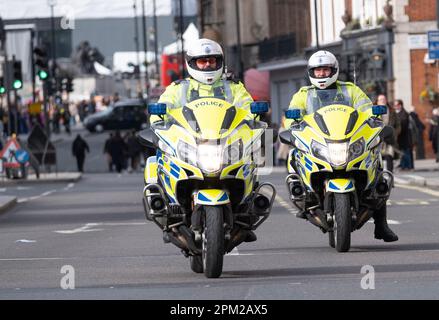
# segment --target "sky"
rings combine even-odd
[[[55,17],[64,16],[75,19],[111,18],[134,17],[133,3],[137,2],[137,15],[141,15],[142,11],[142,1],[145,1],[145,16],[153,16],[153,0],[52,0],[0,0],[0,15],[4,20],[13,19],[36,18],[46,18],[51,16],[51,10],[48,2],[55,2],[54,13]],[[156,14],[168,16],[178,8],[179,0],[156,0]],[[197,9],[196,0],[183,0],[184,15],[196,15]]]

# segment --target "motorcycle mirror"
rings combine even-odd
[[[265,101],[258,101],[256,102],[252,102],[250,107],[251,109],[251,113],[254,114],[258,115],[263,114],[269,111],[269,103]]]
[[[372,114],[376,116],[383,115],[383,114],[387,114],[387,106],[383,105],[376,105],[372,107]]]
[[[144,146],[149,147],[155,148],[156,144],[156,140],[157,140],[156,136],[154,132],[151,128],[147,128],[149,129],[145,129],[137,133],[137,138],[140,144]]]
[[[285,117],[288,119],[298,120],[298,119],[302,118],[302,116],[301,109],[289,109],[285,111]]]
[[[293,136],[291,135],[290,131],[286,130],[279,133],[279,138],[281,143],[289,145],[294,145],[293,141],[292,140]]]
[[[149,104],[148,105],[148,113],[152,115],[154,115],[161,116],[166,114],[167,107],[165,103],[151,103]]]

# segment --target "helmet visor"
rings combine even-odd
[[[193,58],[188,62],[189,66],[195,70],[200,71],[214,71],[219,70],[222,66],[223,60],[221,56],[203,56],[199,57],[195,57]]]
[[[309,75],[310,77],[319,79],[320,78],[329,78],[333,76],[337,71],[337,69],[331,66],[317,66],[319,67],[310,68],[309,71]]]

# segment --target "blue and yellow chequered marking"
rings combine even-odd
[[[341,193],[346,193],[350,192],[355,191],[355,188],[354,181],[350,179],[332,179],[327,181],[326,182],[326,191],[328,192]]]
[[[226,191],[218,189],[205,189],[203,190],[199,190],[196,195],[195,198],[195,204],[204,205],[211,205],[209,206],[217,205],[221,205],[230,203],[230,200],[228,195]]]
[[[146,164],[144,171],[144,175],[145,183],[149,184],[152,183],[157,183],[157,168],[158,166],[156,156],[152,156],[148,158]]]

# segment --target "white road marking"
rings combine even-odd
[[[97,231],[101,231],[106,230],[102,228],[96,229],[90,229],[90,228],[98,226],[128,226],[145,225],[148,223],[144,222],[137,222],[127,223],[123,222],[121,223],[88,223],[81,227],[75,229],[69,230],[60,230],[54,231],[55,233],[66,234],[72,234],[84,232]]]
[[[55,260],[72,259],[70,258],[2,258],[0,261],[31,261],[48,260]]]
[[[398,225],[402,224],[402,222],[395,220],[387,219],[387,223],[390,225]],[[373,219],[369,220],[368,219],[367,223],[374,223]],[[403,223],[408,222],[412,222],[408,220],[409,221],[406,221]]]
[[[37,241],[35,240],[31,240],[23,239],[19,239],[21,240],[16,240],[15,243],[34,243]]]
[[[28,197],[24,198],[19,198],[17,201],[17,203],[22,203],[27,202],[31,200],[35,200],[45,196],[47,196],[53,193],[57,192],[57,190],[49,190],[51,191],[47,191],[37,196]]]
[[[425,187],[421,187],[409,185],[396,184],[395,186],[407,189],[414,190],[431,195],[438,197],[439,197],[439,191],[432,190]]]
[[[5,192],[8,190],[5,188],[0,188],[0,192]]]
[[[55,233],[66,234],[72,234],[84,232],[101,231],[104,229],[89,229],[95,226],[102,225],[98,223],[88,223],[82,227],[71,230],[62,230],[54,231]]]
[[[294,206],[291,202],[291,204],[286,201],[278,194],[276,196],[276,200],[281,206],[287,210],[288,210],[288,212],[292,214],[296,214],[298,211]]]
[[[66,191],[67,191],[72,188],[73,188],[75,184],[74,183],[70,183],[63,189]]]
[[[33,188],[31,187],[26,187],[20,186],[15,189],[20,190],[28,190]]]

